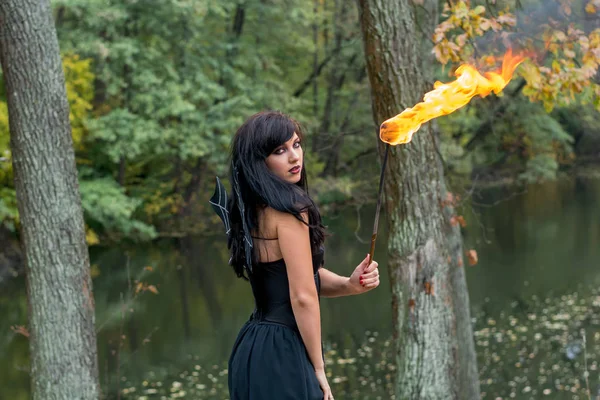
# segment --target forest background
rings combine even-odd
[[[124,249],[171,240],[183,249],[194,247],[192,238],[217,236],[221,229],[207,202],[214,186],[214,175],[226,176],[229,140],[246,117],[261,109],[279,109],[299,120],[308,134],[305,145],[311,191],[325,214],[374,203],[380,165],[357,6],[341,0],[294,1],[290,0],[204,1],[95,1],[53,0],[53,10],[62,54],[89,248],[117,247]],[[475,100],[454,114],[439,119],[438,151],[442,158],[449,189],[460,198],[499,184],[519,193],[532,185],[569,176],[597,176],[600,159],[599,88],[598,63],[600,59],[600,4],[596,1],[531,1],[413,2],[418,17],[439,13],[433,37],[423,36],[426,58],[433,70],[432,89],[435,80],[449,82],[457,65],[469,61],[483,70],[497,68],[508,43],[518,45],[530,55],[503,94]],[[19,224],[9,146],[8,115],[4,90],[0,88],[0,240],[5,243],[0,260],[0,286],[21,272],[22,258],[17,244]],[[157,286],[138,280],[132,292],[158,293]],[[470,223],[457,216],[456,225]]]
[[[276,1],[214,2],[202,1],[119,1],[53,1],[65,73],[89,245],[183,236],[217,229],[204,195],[212,190],[215,175],[225,176],[228,145],[233,133],[246,117],[261,109],[279,109],[291,115],[304,125],[311,187],[321,206],[374,201],[379,168],[368,83],[356,6],[350,2],[326,0],[314,2]],[[472,184],[525,183],[555,178],[558,174],[598,162],[600,129],[596,119],[599,105],[597,77],[587,71],[597,65],[598,36],[585,36],[599,23],[594,8],[569,6],[573,13],[565,16],[562,1],[552,1],[540,12],[538,1],[484,4],[457,2],[452,9],[440,14],[440,24],[432,41],[436,44],[429,60],[434,64],[435,79],[450,82],[455,67],[468,60],[485,70],[498,68],[505,42],[512,35],[525,36],[539,51],[534,61],[524,65],[502,97],[475,98],[469,106],[440,120],[439,148],[448,177],[459,191]],[[3,232],[14,232],[18,222],[9,146],[8,117],[4,94],[0,92],[0,222]],[[529,15],[547,23],[529,35],[516,30],[518,15]],[[571,20],[586,22],[587,30],[569,31]],[[558,22],[555,28],[550,22],[554,16]]]

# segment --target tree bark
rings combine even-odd
[[[49,0],[3,0],[0,4],[0,57],[5,79],[9,116],[15,183],[21,226],[21,237],[24,250],[28,292],[32,396],[34,400],[65,399],[99,399],[99,390],[93,295],[88,256],[69,117],[69,109],[58,43]]]
[[[313,8],[314,20],[312,27],[313,31],[313,42],[314,46],[313,57],[313,73],[312,75],[316,77],[312,80],[313,97],[313,115],[316,117],[318,113],[318,81],[316,78],[318,75],[319,58],[318,37],[319,28],[318,9],[319,4],[318,0],[314,0],[313,4]],[[318,136],[313,139],[313,151],[316,147],[316,141],[318,140]]]
[[[446,189],[441,160],[436,149],[434,124],[426,124],[415,135],[409,145],[391,147],[385,186],[385,205],[389,228],[388,263],[392,292],[393,324],[396,349],[396,399],[453,399],[468,400],[480,398],[468,297],[462,261],[462,241],[459,228],[449,223],[454,211],[446,202]],[[360,17],[368,73],[371,85],[374,119],[377,125],[419,102],[426,91],[426,70],[415,24],[414,8],[410,0],[359,0]]]

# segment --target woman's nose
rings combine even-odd
[[[297,161],[299,159],[299,155],[297,150],[293,149],[295,150],[290,151],[290,161]]]

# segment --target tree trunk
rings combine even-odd
[[[389,272],[392,289],[393,324],[396,349],[396,399],[453,399],[468,400],[480,398],[468,298],[464,272],[462,268],[462,241],[458,227],[453,227],[449,221],[454,211],[446,204],[446,190],[441,161],[437,152],[432,124],[426,124],[415,134],[410,144],[390,148],[385,188],[385,204],[389,230]],[[421,47],[415,24],[414,6],[410,0],[359,0],[360,16],[368,73],[371,85],[374,118],[377,125],[420,101],[427,90]]]
[[[15,182],[21,226],[21,237],[24,250],[28,292],[32,396],[34,400],[61,399],[98,399],[99,395],[96,337],[94,327],[94,305],[83,219],[69,118],[69,111],[58,43],[49,0],[3,0],[0,4],[0,60],[4,73],[8,105]]]
[[[313,114],[314,118],[317,118],[318,112],[318,82],[317,78],[318,74],[319,58],[318,36],[319,30],[319,14],[318,10],[319,2],[318,0],[313,0],[313,15],[314,19],[312,27],[313,31],[313,42],[314,46],[313,57],[313,74],[315,77],[312,82],[313,96]],[[313,152],[318,149],[318,145],[319,137],[317,132],[313,139],[312,146]]]

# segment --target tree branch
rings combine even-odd
[[[494,120],[494,116],[499,113],[503,113],[511,102],[508,99],[507,101],[503,101],[493,109],[489,116],[487,120],[480,125],[475,132],[474,136],[470,140],[466,145],[465,148],[467,152],[473,150],[476,146],[478,141],[485,137],[490,131]],[[511,99],[518,95],[526,84],[526,80],[521,79],[517,88],[508,96],[510,100]]]
[[[324,59],[321,62],[316,68],[314,68],[311,74],[293,93],[293,97],[299,97],[310,85],[313,81],[315,79],[319,76],[323,69],[333,58],[337,52],[334,50]]]

